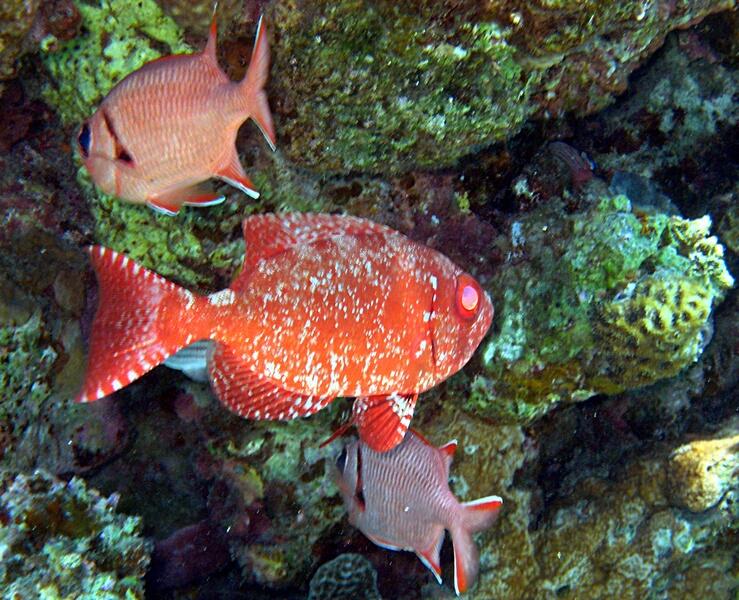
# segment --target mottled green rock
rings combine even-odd
[[[288,116],[278,123],[281,145],[292,158],[321,170],[396,171],[400,162],[435,166],[486,141],[500,139],[517,130],[534,109],[528,100],[537,75],[525,74],[515,58],[515,49],[507,42],[508,30],[492,22],[460,23],[450,32],[402,4],[385,2],[371,3],[355,0],[339,2],[316,2],[309,11],[297,9],[290,1],[276,6],[273,22],[277,40],[274,47],[273,86],[289,105],[281,108]]]
[[[293,0],[276,4],[269,17],[274,34],[272,84],[278,103],[278,137],[280,146],[292,160],[320,171],[350,171],[395,172],[410,168],[448,166],[479,147],[510,138],[531,115],[545,118],[570,110],[584,115],[606,107],[616,94],[626,89],[629,74],[661,44],[667,32],[734,5],[733,1],[690,0],[666,6],[631,0],[626,2],[526,1],[496,0],[484,3],[468,0],[453,3],[424,0],[405,2],[354,0],[303,2]]]
[[[33,475],[13,474],[8,471],[0,471],[0,580],[0,591],[3,599],[32,598],[100,600],[135,599],[144,597],[144,575],[149,563],[151,544],[143,539],[140,519],[115,513],[118,496],[103,497],[77,477],[66,483],[39,469]]]
[[[723,249],[709,233],[710,217],[693,220],[661,214],[634,214],[626,197],[605,197],[581,214],[567,215],[551,207],[536,211],[512,224],[509,259],[490,284],[497,316],[493,334],[482,352],[486,375],[477,378],[465,407],[485,415],[526,422],[548,411],[558,401],[581,401],[597,393],[614,393],[646,385],[673,375],[698,358],[708,340],[711,311],[734,283],[723,260]]]

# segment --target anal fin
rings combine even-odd
[[[324,407],[332,401],[333,397],[315,397],[285,390],[251,369],[244,358],[240,356],[223,343],[215,343],[208,358],[208,366],[212,386],[217,396],[229,409],[243,417],[253,419],[276,420],[288,420],[298,417],[311,415]]]
[[[381,396],[359,397],[354,401],[352,421],[357,427],[361,440],[375,451],[386,452],[398,445],[403,439],[407,430],[413,414],[418,395],[414,394],[393,394]]]
[[[436,578],[438,583],[442,584],[442,570],[440,564],[440,552],[443,542],[445,534],[445,530],[443,526],[435,526],[431,536],[432,543],[429,548],[422,550],[416,550],[416,554],[425,566],[433,573]]]
[[[215,205],[224,201],[225,197],[211,190],[205,185],[198,184],[194,186],[188,186],[171,189],[152,195],[147,198],[147,204],[154,210],[160,213],[172,216],[178,213],[182,205],[201,206],[201,207]]]
[[[257,192],[254,185],[245,173],[243,168],[239,160],[235,147],[234,147],[226,162],[215,171],[214,176],[219,178],[242,191],[249,196],[255,199],[259,197],[259,192]]]

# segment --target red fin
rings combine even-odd
[[[142,267],[127,257],[99,245],[88,249],[98,279],[99,299],[90,337],[88,367],[83,387],[77,398],[79,402],[93,401],[110,394],[137,379],[184,346],[200,338],[195,328],[197,324],[191,319],[184,320],[185,313],[198,305],[202,298],[170,282],[153,272]],[[176,327],[167,324],[178,322]]]
[[[386,452],[398,445],[403,439],[413,414],[418,394],[403,395],[397,394],[392,394],[385,396],[359,397],[355,400],[353,408],[353,421],[358,430],[361,440],[374,450],[378,452]]]
[[[441,547],[443,543],[445,531],[443,526],[436,526],[432,537],[434,541],[431,547],[423,551],[417,551],[416,554],[426,567],[433,573],[436,578],[438,583],[442,584],[442,572],[439,559]]]
[[[303,213],[272,214],[251,215],[243,221],[243,234],[245,242],[245,256],[243,268],[240,275],[235,278],[230,287],[234,289],[240,289],[240,280],[248,275],[257,263],[297,246],[307,245],[340,236],[385,235],[395,233],[387,227],[367,220],[349,216]]]
[[[218,205],[224,202],[225,196],[212,192],[208,193],[205,193],[201,195],[190,198],[185,202],[186,205],[191,206],[197,206],[202,207]]]
[[[217,64],[217,19],[216,15],[217,9],[217,2],[214,7],[211,23],[209,29],[209,33],[207,42],[202,54],[210,60]]]
[[[474,532],[481,531],[492,525],[496,518],[503,502],[501,498],[494,495],[463,503],[465,523],[466,528]]]
[[[147,205],[156,212],[170,216],[178,215],[182,202],[176,203],[169,200],[158,197],[150,197],[147,201]]]
[[[453,458],[455,454],[458,444],[456,439],[455,439],[448,442],[438,449],[449,458]]]
[[[249,67],[243,80],[240,84],[243,94],[247,98],[249,114],[258,126],[273,151],[276,147],[276,136],[273,121],[264,87],[266,83],[269,72],[270,55],[268,41],[263,17],[260,17]]]
[[[182,187],[167,190],[151,196],[147,200],[147,204],[154,210],[161,213],[169,215],[174,215],[178,213],[180,208],[183,204],[197,206],[209,206],[221,203],[226,198],[214,192],[206,185],[202,184]]]
[[[256,190],[254,185],[245,173],[241,164],[237,153],[234,147],[228,161],[217,170],[214,175],[240,190],[249,196],[255,199],[259,197],[259,193]]]
[[[268,379],[251,370],[244,359],[223,344],[215,343],[208,361],[211,383],[219,399],[231,410],[241,416],[252,419],[277,420],[286,420],[313,414],[331,402],[333,398],[318,398],[288,391],[277,386]]]
[[[451,534],[454,546],[454,571],[455,589],[458,595],[467,591],[476,578],[479,564],[479,560],[477,548],[472,538],[472,534],[490,527],[497,518],[503,500],[497,496],[489,496],[461,504],[461,514],[451,529]]]

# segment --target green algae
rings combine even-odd
[[[3,392],[3,400],[0,404],[0,433],[4,430],[4,425],[13,423],[18,425],[17,420],[22,416],[31,421],[40,414],[42,406],[51,394],[51,372],[58,355],[49,342],[43,326],[40,312],[36,312],[22,325],[4,324],[0,329],[0,346],[3,350],[0,354],[0,388]]]
[[[723,260],[723,250],[715,237],[709,236],[710,217],[693,220],[660,214],[634,214],[626,197],[606,197],[595,202],[585,213],[567,216],[550,207],[531,214],[512,224],[513,254],[523,256],[524,260],[512,260],[499,271],[491,285],[496,313],[496,332],[482,350],[485,374],[476,378],[465,408],[489,416],[526,422],[544,414],[557,402],[583,400],[598,393],[614,393],[647,385],[676,374],[699,356],[707,342],[705,330],[713,310],[734,282]]]

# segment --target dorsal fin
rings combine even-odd
[[[217,50],[216,46],[217,42],[217,18],[216,14],[217,10],[217,1],[214,6],[211,23],[209,29],[208,39],[205,47],[203,50],[202,55],[210,61],[217,65]]]
[[[257,263],[297,246],[311,244],[339,236],[386,235],[394,233],[391,229],[367,220],[350,216],[302,213],[272,214],[252,215],[243,221],[243,232],[245,243],[245,256],[243,268],[240,274],[231,284],[231,289],[239,289],[239,283],[245,275],[249,274]]]

